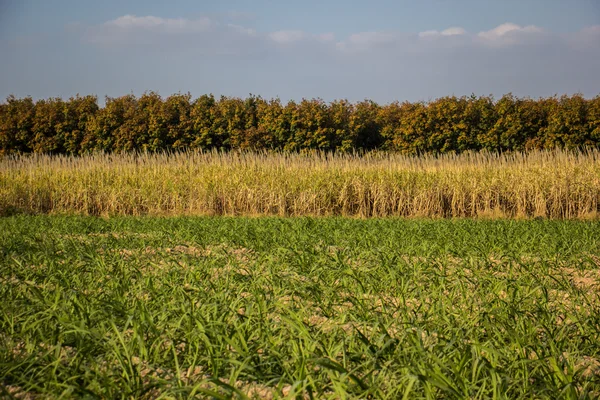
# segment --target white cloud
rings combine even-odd
[[[239,33],[250,36],[255,36],[257,35],[257,31],[255,29],[249,28],[234,24],[227,24],[227,28],[228,27]]]
[[[429,30],[418,33],[419,38],[437,38],[458,36],[470,38],[486,44],[494,45],[505,45],[516,44],[524,41],[528,37],[532,37],[546,32],[543,29],[534,25],[522,26],[512,23],[504,23],[490,30],[480,32],[476,35],[470,35],[463,27],[452,27],[441,31],[435,30]]]
[[[8,54],[8,76],[14,77],[4,91],[40,93],[39,81],[30,78],[43,72],[48,93],[58,93],[68,87],[80,92],[109,93],[113,95],[155,89],[164,94],[180,91],[201,94],[209,92],[244,96],[250,93],[286,98],[319,97],[330,99],[346,97],[357,100],[369,98],[379,101],[398,99],[424,99],[451,94],[503,94],[507,92],[533,97],[581,91],[590,96],[600,94],[600,26],[592,26],[570,34],[545,31],[538,27],[504,24],[488,31],[469,33],[458,27],[418,34],[394,31],[357,32],[340,38],[328,33],[295,31],[257,32],[250,23],[221,18],[164,18],[149,16],[125,16],[94,26],[72,25],[64,31],[64,41],[47,39],[44,45],[0,47],[0,54]]]
[[[169,35],[179,35],[177,40],[184,41],[188,38],[198,40],[201,34],[206,42],[211,41],[215,44],[226,40],[229,48],[236,47],[236,42],[240,42],[240,48],[251,37],[267,51],[272,44],[289,46],[299,43],[320,43],[324,46],[331,45],[341,51],[363,51],[372,50],[384,46],[388,48],[408,48],[418,51],[438,46],[435,40],[428,44],[420,44],[414,39],[463,38],[452,43],[466,45],[473,41],[494,47],[523,43],[529,38],[546,32],[541,28],[533,25],[523,26],[511,23],[502,24],[493,29],[470,35],[463,27],[456,26],[441,30],[427,30],[414,35],[399,32],[381,31],[358,32],[336,42],[335,34],[331,33],[312,34],[299,30],[282,30],[270,32],[258,32],[254,29],[232,23],[221,22],[202,17],[196,19],[180,18],[166,18],[150,16],[125,15],[99,25],[88,28],[84,36],[87,41],[108,46],[125,46],[129,44],[139,44],[166,43],[175,39],[169,39]],[[594,26],[582,31],[582,35],[593,36],[600,31],[600,26]]]
[[[323,34],[316,35],[316,37],[319,41],[326,42],[331,42],[335,40],[335,35],[332,33],[321,33]]]
[[[584,28],[578,32],[571,33],[564,35],[564,38],[562,38],[567,45],[572,48],[577,49],[581,51],[588,52],[596,52],[600,55],[600,25],[596,25],[590,26]]]
[[[199,49],[213,48],[218,52],[236,53],[236,47],[243,53],[247,53],[252,46],[248,47],[251,40],[255,41],[261,36],[256,30],[236,24],[204,17],[194,19],[180,18],[164,18],[153,16],[145,16],[125,15],[95,26],[82,26],[82,39],[86,42],[109,48],[121,49],[134,46],[138,49],[145,47],[151,47],[156,50],[182,48],[195,46]]]
[[[346,40],[342,40],[336,43],[336,48],[341,51],[345,52],[350,51],[366,51],[375,50],[383,46],[393,45],[401,42],[401,34],[390,32],[384,32],[370,31],[368,32],[362,32],[351,34]]]
[[[282,30],[280,31],[272,32],[267,35],[271,40],[281,44],[291,43],[294,42],[299,41],[307,37],[306,33],[302,31],[296,30]]]
[[[148,29],[146,30],[157,29],[163,30],[166,32],[189,32],[204,31],[210,28],[213,23],[209,18],[205,17],[193,20],[182,18],[173,19],[169,18],[163,18],[152,16],[144,16],[140,17],[133,15],[125,15],[105,23],[104,26],[108,28],[131,29]]]
[[[361,32],[349,36],[348,41],[353,44],[366,46],[387,43],[394,41],[395,35],[391,33],[387,32]]]
[[[452,27],[442,31],[432,30],[424,31],[419,33],[418,36],[422,38],[432,37],[447,36],[453,36],[466,35],[467,31],[461,27]]]
[[[451,27],[441,32],[443,36],[448,36],[463,35],[467,33],[467,32],[464,28],[460,27]]]
[[[516,24],[510,23],[506,23],[500,25],[492,30],[479,32],[477,36],[482,39],[490,41],[494,41],[503,40],[513,42],[516,40],[517,35],[526,34],[532,34],[543,33],[544,31],[543,29],[534,25],[530,25],[522,27]]]
[[[315,41],[325,43],[330,43],[335,40],[335,36],[333,33],[311,34],[303,31],[297,30],[284,30],[280,31],[277,31],[266,34],[266,37],[270,40],[279,44],[286,45],[295,43],[303,41]]]
[[[155,27],[160,25],[164,23],[164,19],[152,16],[138,17],[134,15],[126,15],[117,18],[113,20],[106,22],[105,25],[113,25],[120,28],[141,27],[147,28],[151,27]]]
[[[418,33],[419,37],[432,37],[439,36],[440,34],[440,32],[436,30],[428,30]]]
[[[539,49],[545,46],[546,50],[558,46],[583,49],[600,47],[593,42],[600,42],[600,26],[591,26],[571,35],[551,33],[533,25],[523,26],[511,23],[502,24],[490,30],[477,33],[468,33],[464,27],[455,26],[440,30],[430,30],[414,34],[392,31],[373,31],[353,33],[344,38],[336,38],[332,32],[315,34],[300,30],[282,30],[270,32],[263,32],[225,20],[217,20],[201,17],[196,19],[180,18],[164,18],[153,16],[125,15],[99,25],[77,28],[84,31],[82,35],[85,41],[109,48],[131,49],[141,53],[147,51],[159,52],[180,49],[206,55],[215,54],[240,55],[262,57],[273,56],[294,48],[288,55],[311,55],[319,59],[323,57],[350,57],[355,53],[370,53],[364,62],[388,62],[416,55],[432,58],[461,53],[463,57],[475,59],[484,53],[484,49],[511,48],[524,43]]]
[[[589,34],[600,34],[600,25],[593,25],[595,26],[590,26],[583,29],[582,28],[582,33]]]

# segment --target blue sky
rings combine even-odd
[[[248,0],[195,1],[107,0],[101,2],[84,0],[0,0],[0,96],[68,97],[77,93],[116,96],[154,90],[165,96],[178,92],[190,92],[194,97],[206,93],[243,97],[251,93],[285,100],[318,97],[328,100],[346,98],[355,101],[367,98],[381,102],[426,100],[445,95],[493,94],[497,97],[509,92],[522,96],[536,97],[580,92],[589,97],[600,94],[600,1],[596,0],[441,0],[302,1]]]

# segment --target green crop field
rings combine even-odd
[[[155,217],[11,216],[0,221],[0,396],[22,398],[381,398],[399,399],[432,398],[549,398],[597,398],[600,394],[600,225],[597,221],[422,219],[360,219],[338,218]]]

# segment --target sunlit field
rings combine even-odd
[[[324,153],[299,154],[269,153],[202,153],[94,155],[78,157],[66,156],[8,156],[0,159],[0,215],[31,214],[130,215],[171,216],[194,215],[282,216],[435,217],[597,219],[600,211],[600,153],[595,149],[583,153],[561,151],[499,154],[487,153],[412,157],[391,153],[370,153],[362,156]]]

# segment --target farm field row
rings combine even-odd
[[[600,223],[594,221],[427,219],[274,218],[168,217],[14,216],[0,219],[0,386],[6,393],[23,398],[247,398],[515,398],[597,398],[600,394]]]
[[[90,155],[80,157],[58,156],[37,156],[5,157],[0,160],[0,215],[27,214],[133,215],[170,216],[197,215],[278,216],[438,217],[594,219],[600,215],[600,152],[591,150],[585,153],[558,151],[503,154],[477,153],[454,155],[412,157],[394,153],[370,153],[362,156],[324,153],[300,154],[270,153],[203,153]]]

